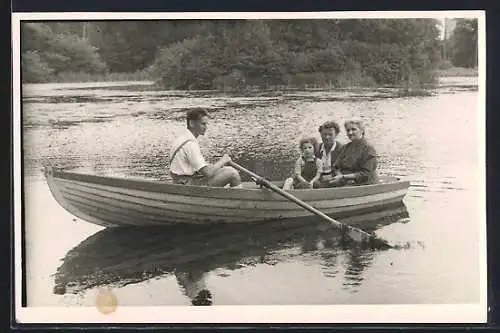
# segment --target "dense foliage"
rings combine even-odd
[[[478,56],[477,52],[478,48],[478,23],[477,19],[457,19],[456,26],[450,39],[447,46],[451,52],[450,58],[453,65],[459,67],[476,67],[478,63]]]
[[[108,21],[25,23],[22,27],[22,58],[23,80],[32,82],[47,81],[62,72],[85,72],[89,73],[116,72],[134,72],[148,69],[165,87],[179,89],[232,89],[250,86],[273,86],[277,85],[300,86],[306,84],[340,86],[349,85],[419,83],[432,82],[440,60],[441,45],[437,21],[432,19],[333,19],[329,20],[181,20],[159,21]]]
[[[106,71],[106,65],[101,60],[96,48],[91,45],[87,40],[75,34],[69,33],[54,33],[48,25],[35,23],[27,23],[23,25],[21,39],[21,65],[23,80],[27,82],[42,82],[50,80],[53,76],[63,72],[76,72],[101,73]]]

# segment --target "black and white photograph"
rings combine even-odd
[[[486,289],[485,92],[485,15],[483,11],[425,11],[417,12],[229,13],[13,13],[13,90],[16,320],[23,323],[64,322],[113,323],[306,322],[329,323],[486,323]]]

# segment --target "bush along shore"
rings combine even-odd
[[[130,73],[96,73],[74,72],[61,72],[49,79],[49,82],[58,83],[70,83],[93,82],[108,82],[131,81],[154,81],[158,80],[150,74],[141,70],[140,72]]]

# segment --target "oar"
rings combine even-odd
[[[251,177],[257,184],[261,184],[309,211],[334,225],[346,233],[350,238],[357,242],[369,242],[375,246],[380,247],[390,248],[392,247],[385,241],[376,237],[376,236],[354,227],[342,223],[328,216],[315,208],[276,186],[262,177],[232,161],[228,163],[235,168]]]

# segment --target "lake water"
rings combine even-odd
[[[448,78],[426,97],[398,97],[394,89],[373,89],[232,94],[213,92],[162,91],[150,89],[147,83],[47,84],[25,85],[23,89],[24,198],[25,212],[27,300],[29,306],[94,306],[97,291],[103,286],[112,289],[122,306],[155,305],[190,305],[198,290],[209,289],[213,305],[367,304],[475,303],[479,301],[479,228],[481,208],[479,204],[477,129],[483,126],[477,123],[478,103],[477,78]],[[267,223],[249,226],[170,227],[149,229],[104,229],[76,218],[61,208],[52,197],[40,169],[46,163],[93,174],[165,180],[170,143],[184,126],[185,110],[196,105],[210,108],[211,118],[206,136],[199,139],[206,158],[211,161],[227,152],[240,164],[272,180],[279,180],[288,175],[297,156],[297,138],[307,134],[317,135],[317,127],[325,120],[333,119],[340,122],[355,115],[366,121],[366,135],[379,153],[379,173],[408,179],[412,184],[403,203],[388,210],[340,219],[372,230],[391,243],[409,245],[382,251],[339,246],[337,231],[318,220]],[[343,130],[338,139],[347,142]]]

